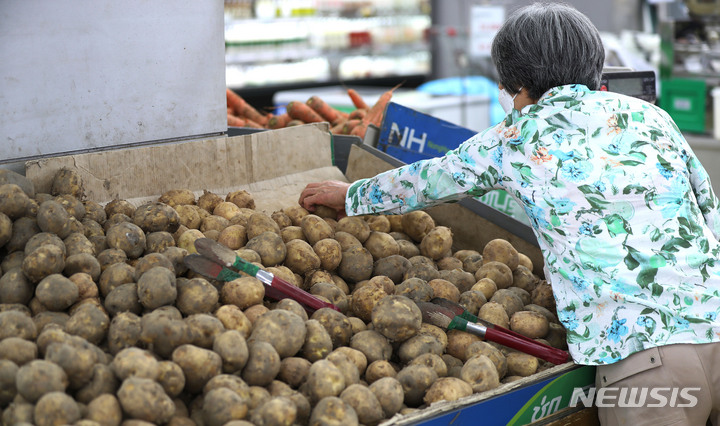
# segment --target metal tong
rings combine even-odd
[[[449,330],[454,329],[474,334],[489,340],[537,357],[557,365],[571,361],[570,355],[564,351],[544,344],[512,331],[481,320],[468,312],[459,305],[455,306],[454,301],[433,299],[433,302],[416,302],[422,313],[424,322]],[[475,319],[470,321],[468,316]]]
[[[187,255],[184,259],[185,265],[193,271],[211,279],[227,282],[242,277],[244,273],[256,278],[265,285],[265,295],[269,298],[276,300],[288,298],[295,300],[310,312],[323,308],[329,308],[340,311],[335,305],[324,301],[265,270],[241,258],[231,249],[211,239],[205,238],[200,238],[193,242],[198,253]]]

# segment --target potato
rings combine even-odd
[[[271,344],[267,342],[259,340],[250,340],[248,343],[248,359],[242,371],[241,378],[248,384],[252,386],[267,386],[272,382],[280,371],[281,361],[279,354]]]
[[[198,229],[202,232],[207,236],[210,231],[214,231],[218,233],[218,234],[230,225],[230,221],[223,217],[215,215],[211,215],[204,217],[201,221],[200,227]]]
[[[8,337],[0,341],[0,359],[11,361],[17,366],[22,366],[37,358],[38,354],[38,349],[36,343],[31,341],[26,340],[19,337]],[[4,405],[0,401],[0,406]]]
[[[173,208],[177,206],[184,205],[194,205],[196,201],[194,193],[188,189],[172,189],[165,192],[159,197],[157,201],[161,203],[166,204]]]
[[[277,377],[277,379],[281,380],[294,388],[297,388],[306,381],[309,369],[312,364],[309,360],[299,357],[286,357],[281,362],[281,367]]]
[[[141,276],[137,282],[137,294],[140,302],[146,309],[155,309],[161,306],[168,305],[175,303],[177,296],[176,278],[174,273],[166,268],[157,266],[150,269]]]
[[[110,353],[115,354],[122,350],[139,344],[142,329],[140,317],[133,313],[127,312],[122,312],[114,316],[108,328],[107,342]]]
[[[295,273],[303,275],[312,270],[318,269],[321,265],[320,259],[311,246],[306,241],[300,240],[292,240],[286,243],[287,253],[285,259],[285,265]]]
[[[549,331],[549,324],[546,317],[539,313],[521,310],[513,314],[510,318],[510,329],[532,339],[545,338]]]
[[[427,282],[428,282],[434,279],[438,279],[440,276],[439,272],[434,265],[432,265],[425,263],[415,263],[408,268],[403,276],[404,280],[407,280],[411,278],[419,278]]]
[[[346,232],[339,231],[335,233],[334,238],[340,245],[343,252],[348,250],[354,247],[363,247],[361,242],[357,238],[350,234]]]
[[[497,370],[491,359],[484,355],[475,355],[467,360],[464,364],[461,370],[461,379],[471,385],[473,392],[481,392],[496,388],[499,384],[499,376]]]
[[[306,384],[311,403],[316,403],[322,399],[329,396],[338,396],[346,388],[345,377],[340,369],[330,361],[325,359],[321,359],[313,363],[310,367]]]
[[[560,349],[567,350],[567,330],[560,324],[550,322],[548,328],[549,330],[545,338],[549,345]]]
[[[84,417],[88,420],[94,421],[100,424],[111,425],[120,425],[123,418],[122,408],[116,396],[111,394],[103,394],[94,399],[87,404],[87,413]]]
[[[22,396],[27,401],[33,403],[37,401],[44,395],[53,392],[64,392],[68,385],[68,379],[67,375],[61,367],[52,362],[44,360],[34,360],[19,368],[16,378],[16,385],[18,394]]]
[[[302,217],[300,225],[308,242],[311,246],[323,239],[328,238],[333,238],[335,233],[331,226],[324,220],[320,217],[314,214],[309,214]]]
[[[497,261],[506,265],[511,271],[516,269],[519,263],[518,253],[511,243],[506,240],[498,238],[500,239],[495,239],[488,242],[483,249],[482,255],[485,263]]]
[[[265,287],[259,280],[253,277],[243,277],[225,283],[221,290],[220,296],[223,304],[230,304],[238,307],[243,310],[251,306],[262,303],[265,293]]]
[[[521,288],[513,286],[512,286],[507,289],[507,290],[511,292],[520,298],[524,306],[525,305],[531,304],[531,294]]]
[[[247,241],[247,237],[245,227],[241,225],[230,225],[221,230],[220,234],[218,238],[218,242],[233,250],[237,250],[245,245]]]
[[[138,207],[134,212],[132,217],[133,223],[146,232],[152,232],[165,231],[170,233],[175,232],[180,224],[180,218],[177,211],[170,206],[161,202],[149,202]]]
[[[364,379],[366,383],[371,384],[385,377],[390,377],[394,378],[397,374],[397,371],[389,361],[379,359],[370,363],[365,371]]]
[[[192,339],[190,343],[203,348],[208,349],[213,348],[214,338],[226,330],[219,319],[210,314],[198,313],[185,317],[184,321],[188,325]]]
[[[154,381],[149,379],[133,376],[124,380],[117,393],[118,400],[124,411],[132,418],[158,424],[166,423],[175,413],[175,406],[171,399],[164,391],[161,385]]]
[[[326,330],[330,336],[333,344],[333,348],[337,348],[341,346],[347,346],[352,336],[352,327],[348,318],[343,314],[330,308],[322,308],[317,310],[311,315],[311,319],[317,320]]]
[[[311,294],[320,298],[328,301],[343,313],[346,314],[350,308],[350,300],[344,292],[334,284],[327,282],[319,282],[312,285],[308,291]]]
[[[350,216],[338,219],[336,232],[342,232],[347,233],[355,237],[361,244],[365,242],[369,236],[371,231],[367,222],[360,217],[348,217]]]
[[[367,215],[363,218],[368,224],[371,231],[379,232],[383,233],[387,233],[391,232],[391,225],[389,221],[385,215]]]
[[[115,394],[118,387],[118,383],[117,379],[109,366],[101,363],[97,363],[92,368],[92,380],[75,393],[75,397],[78,402],[86,404],[103,394]]]
[[[201,216],[200,209],[199,207],[192,205],[179,205],[174,207],[178,215],[178,220],[179,224],[188,228],[189,229],[199,229],[202,224],[203,220],[203,216]]]
[[[82,178],[78,171],[73,169],[63,168],[56,172],[53,178],[50,192],[52,195],[69,194],[79,199],[85,197]]]
[[[532,304],[540,306],[547,309],[551,312],[556,312],[556,304],[551,285],[547,281],[540,281],[531,294],[532,299],[531,300]]]
[[[461,294],[458,303],[467,311],[471,314],[476,316],[479,310],[487,301],[487,300],[482,292],[474,290],[470,290]]]
[[[511,286],[513,282],[512,270],[508,266],[503,263],[495,261],[489,262],[485,262],[475,273],[475,277],[478,281],[484,278],[490,278],[496,285],[498,289],[505,289]]]
[[[188,392],[195,393],[201,391],[204,385],[213,377],[221,373],[222,369],[222,359],[218,354],[210,350],[189,344],[183,344],[174,349],[172,353],[172,361],[178,365],[182,370],[186,379],[186,384],[185,388]]]
[[[472,343],[481,340],[477,335],[458,330],[447,330],[448,343],[446,349],[446,353],[464,361],[467,348]]]
[[[216,206],[222,202],[224,202],[222,198],[218,195],[203,189],[203,194],[198,197],[196,202],[197,206],[203,209],[208,212],[213,212]]]
[[[417,334],[428,334],[436,338],[442,345],[444,351],[447,346],[448,342],[448,337],[445,331],[439,327],[428,323],[423,322],[420,330]]]
[[[251,322],[253,325],[259,317],[266,313],[271,309],[261,304],[257,304],[245,309],[244,314]]]
[[[25,305],[29,302],[33,295],[34,291],[34,286],[26,277],[22,269],[17,267],[7,270],[0,278],[0,303],[9,304],[17,303]]]
[[[83,219],[85,215],[85,208],[83,203],[75,197],[69,194],[63,194],[65,195],[60,195],[54,198],[54,200],[62,205],[70,215],[79,221]]]
[[[380,259],[374,262],[373,269],[373,275],[381,275],[386,276],[392,280],[396,285],[402,282],[404,274],[411,265],[409,260],[398,254],[394,254]]]
[[[140,227],[132,223],[123,222],[112,226],[108,229],[106,234],[108,247],[123,250],[129,259],[135,259],[141,256],[145,250],[146,244],[146,239],[145,234]]]
[[[337,396],[328,396],[319,400],[312,410],[309,424],[314,425],[338,425],[357,426],[359,423],[357,415],[352,407]]]
[[[59,246],[52,244],[45,244],[24,257],[22,264],[22,268],[25,275],[30,281],[36,283],[48,276],[61,273],[65,267],[65,258],[62,250]]]
[[[437,226],[431,230],[424,236],[420,242],[420,250],[421,254],[434,260],[438,260],[444,257],[451,249],[453,242],[452,233],[451,229],[444,226]]]
[[[287,247],[278,233],[268,231],[260,234],[250,239],[244,248],[257,252],[260,255],[263,265],[267,267],[277,265],[281,263],[285,260],[287,252]]]
[[[99,279],[101,272],[101,266],[94,255],[86,253],[79,253],[67,257],[65,261],[65,266],[63,273],[67,276],[71,276],[78,273],[83,273],[89,275],[93,281]]]
[[[341,262],[342,258],[342,248],[339,242],[330,238],[326,238],[318,241],[311,247],[320,260],[320,267],[327,271],[333,271],[337,269]]]
[[[220,387],[206,392],[203,401],[202,409],[203,415],[203,424],[210,426],[220,426],[236,420],[244,419],[248,413],[248,401],[229,388],[224,388]]]
[[[438,297],[446,299],[457,303],[460,298],[460,291],[454,284],[449,281],[442,279],[437,279],[429,280],[428,284],[433,290],[434,297]]]
[[[158,364],[158,375],[156,379],[158,383],[162,386],[166,394],[171,397],[177,397],[183,391],[185,384],[185,377],[183,371],[178,365],[171,361],[160,361]]]
[[[383,408],[385,418],[389,418],[395,415],[402,407],[404,399],[404,395],[403,384],[393,377],[384,377],[372,382],[369,386],[369,389],[373,392]]]
[[[497,291],[498,287],[492,279],[488,278],[482,278],[475,283],[470,290],[482,292],[485,297],[488,301],[496,291]]]
[[[403,231],[408,235],[416,242],[420,243],[425,236],[435,227],[435,223],[431,216],[427,212],[420,210],[403,214],[401,220]]]
[[[419,330],[422,323],[422,315],[420,310],[414,302],[407,297],[400,295],[391,295],[380,300],[373,309],[372,314],[372,323],[375,330],[386,337],[392,342],[397,341],[404,341],[415,335]]]
[[[11,403],[4,412],[2,419],[4,424],[10,424],[14,425],[27,424],[31,425],[34,424],[34,405],[24,402]]]
[[[465,359],[469,359],[477,355],[483,355],[488,357],[494,364],[498,372],[498,376],[501,378],[505,376],[507,372],[507,360],[504,354],[496,347],[484,341],[478,341],[472,343],[466,348]]]
[[[24,250],[25,245],[32,236],[41,231],[35,218],[27,217],[21,217],[13,222],[12,230],[12,234],[9,241],[5,245],[5,250],[7,253],[11,253]],[[10,269],[4,267],[2,269]]]
[[[243,337],[247,339],[250,335],[252,328],[252,322],[248,319],[240,308],[234,305],[223,305],[216,310],[214,314],[222,323],[226,330],[235,330],[241,333]]]
[[[226,195],[225,201],[230,202],[236,205],[241,208],[255,209],[255,202],[252,196],[248,191],[244,190],[237,190],[231,192]]]
[[[483,305],[480,309],[477,316],[481,319],[488,321],[494,324],[504,328],[509,328],[509,317],[507,312],[505,308],[500,304],[496,302],[491,301]]]
[[[20,186],[10,183],[0,184],[0,213],[2,213],[12,220],[22,217],[28,209],[30,203],[30,199]]]
[[[373,271],[373,256],[367,249],[361,246],[354,246],[343,252],[341,261],[337,271],[339,276],[345,280],[355,283],[370,278]]]
[[[0,248],[9,242],[12,236],[12,231],[13,223],[11,219],[6,215],[4,213],[0,213]]]
[[[306,241],[306,238],[300,226],[288,226],[281,229],[281,236],[284,242],[286,243],[292,240],[296,239]]]
[[[404,393],[404,401],[407,406],[412,407],[417,407],[421,405],[426,391],[438,378],[434,369],[425,365],[408,365],[399,371],[396,378],[402,386]]]
[[[66,256],[70,256],[83,253],[87,254],[94,255],[94,246],[87,238],[84,234],[75,232],[76,233],[72,233],[65,238],[63,242],[66,249]]]
[[[280,309],[275,309],[270,311],[258,319],[255,323],[249,341],[264,341],[270,343],[277,352],[281,359],[297,354],[302,348],[305,341],[306,333],[305,323],[301,317],[289,311]]]
[[[64,424],[73,424],[81,418],[80,409],[72,397],[62,392],[57,391],[50,392],[42,396],[37,402],[34,409],[34,417],[38,426],[46,426]]]
[[[368,387],[357,384],[352,384],[345,389],[340,395],[341,399],[353,408],[356,413],[359,423],[369,425],[376,424],[384,418],[383,408],[375,395]]]
[[[520,297],[514,292],[509,289],[501,289],[496,291],[489,301],[492,302],[498,303],[503,306],[506,311],[509,319],[517,312],[522,310],[525,305]]]
[[[399,247],[397,243],[389,234],[382,232],[372,231],[364,243],[364,247],[370,252],[375,261],[382,258],[399,254]]]
[[[420,301],[429,302],[434,296],[433,290],[426,281],[419,278],[410,278],[403,281],[395,287],[395,295],[401,295],[407,297],[416,302]]]
[[[117,353],[110,364],[110,367],[118,379],[122,381],[132,376],[154,380],[159,376],[159,363],[151,352],[135,347],[129,347]]]
[[[355,290],[352,294],[350,308],[354,315],[366,322],[371,321],[371,317],[372,311],[376,304],[382,299],[387,296],[387,293],[378,287],[372,286],[365,286]]]
[[[215,308],[219,300],[219,292],[209,281],[201,277],[185,280],[176,280],[177,296],[175,303],[178,309],[185,315],[189,315],[201,313],[210,312]]]
[[[85,303],[81,305],[73,311],[65,326],[66,331],[73,335],[79,336],[94,344],[98,344],[104,340],[109,327],[110,319],[98,300],[97,305],[93,303]],[[89,301],[94,299],[84,299]]]
[[[397,356],[403,364],[408,364],[413,360],[424,354],[434,354],[439,356],[443,354],[445,347],[442,342],[435,337],[429,334],[416,334],[416,335],[404,341],[397,349]]]
[[[424,403],[429,405],[435,402],[442,401],[454,401],[473,394],[472,386],[463,380],[453,377],[441,377],[429,387],[423,399]]]
[[[79,292],[77,285],[66,277],[60,274],[51,274],[41,280],[36,287],[35,295],[45,308],[54,311],[62,311],[68,308],[78,300]]]
[[[333,349],[333,341],[331,335],[323,324],[318,319],[310,319],[305,322],[306,332],[305,342],[303,343],[302,352],[302,356],[312,362],[325,358]]]
[[[536,373],[539,365],[539,361],[538,358],[528,354],[520,352],[511,352],[507,355],[508,375],[526,377]]]

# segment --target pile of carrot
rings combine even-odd
[[[329,122],[331,133],[341,135],[354,135],[363,139],[369,125],[381,126],[386,106],[390,101],[394,91],[400,86],[396,86],[384,92],[372,106],[368,105],[355,89],[347,89],[347,93],[355,108],[352,112],[344,112],[332,107],[318,96],[312,96],[304,102],[300,101],[289,102],[285,107],[286,111],[280,114],[268,113],[262,113],[250,105],[240,96],[229,88],[227,90],[227,104],[228,126],[275,129],[316,122]]]

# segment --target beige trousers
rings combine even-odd
[[[621,361],[610,365],[600,366],[596,369],[596,402],[599,418],[602,425],[654,426],[679,425],[704,426],[708,424],[720,426],[720,343],[708,344],[678,344],[649,349],[636,353]]]

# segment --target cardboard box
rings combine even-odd
[[[221,194],[237,189],[246,189],[253,194],[258,209],[269,213],[297,202],[298,195],[307,183],[328,179],[351,181],[370,176],[397,166],[399,161],[369,146],[350,143],[350,149],[334,149],[335,142],[326,122],[284,129],[258,132],[244,135],[78,155],[34,160],[26,164],[26,176],[35,182],[37,192],[48,192],[55,173],[63,167],[75,167],[84,179],[88,199],[105,203],[115,198],[127,199],[137,205],[145,201],[153,200],[169,189],[186,188],[201,194],[204,189]],[[526,424],[560,412],[568,406],[573,389],[593,385],[594,368],[567,363],[486,392],[475,394],[454,402],[440,402],[415,413],[386,420],[382,425],[441,424],[476,424],[481,417],[484,424]],[[481,250],[488,241],[495,238],[506,238],[520,251],[528,255],[542,276],[542,258],[536,241],[527,226],[504,215],[493,215],[496,211],[474,200],[468,199],[458,203],[440,205],[427,210],[438,224],[448,226],[454,230],[456,247]],[[333,153],[347,153],[347,169],[344,174],[334,164]]]

